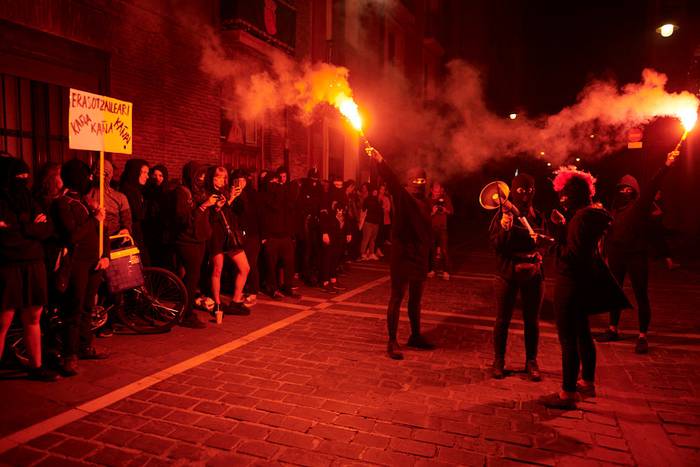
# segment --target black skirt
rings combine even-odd
[[[31,263],[8,265],[0,267],[0,295],[2,310],[14,310],[18,311],[24,308],[36,306],[44,306],[48,301],[46,269],[43,262],[33,262]]]

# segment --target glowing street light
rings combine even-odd
[[[518,114],[516,113],[511,113],[510,112],[509,117],[511,120],[515,120],[517,118]]]
[[[661,26],[656,30],[662,37],[667,38],[671,36],[678,28],[679,27],[671,23],[666,23]]]
[[[579,158],[578,156],[575,160],[576,162],[580,162],[581,160],[580,156]]]

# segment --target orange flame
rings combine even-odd
[[[332,103],[357,131],[362,132],[362,119],[359,113],[358,107],[354,99],[341,92],[334,97]]]
[[[697,108],[692,108],[688,107],[677,111],[676,116],[681,122],[686,132],[692,130],[696,123],[698,117],[697,112]]]

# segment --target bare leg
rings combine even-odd
[[[43,307],[38,306],[26,308],[21,312],[21,317],[23,324],[25,341],[30,357],[30,366],[34,368],[40,368],[42,364],[41,335],[40,320]]]
[[[224,262],[224,257],[222,253],[220,253],[215,255],[211,258],[212,264],[211,289],[214,302],[218,305],[222,304],[221,303],[220,296],[221,280],[221,276]]]
[[[8,310],[3,310],[0,314],[0,359],[3,357],[4,349],[7,333],[12,323],[14,315],[15,309],[10,309]]]
[[[231,257],[238,270],[234,284],[234,291],[232,299],[235,302],[239,303],[243,301],[243,290],[250,270],[250,266],[244,251],[240,251]],[[286,264],[285,267],[289,267]]]

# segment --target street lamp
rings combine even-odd
[[[517,117],[518,116],[517,113],[511,113],[510,112],[509,117],[511,120],[515,120]]]
[[[670,37],[677,29],[678,31],[678,26],[672,23],[666,23],[657,28],[656,31],[658,33],[663,37],[666,38]]]

